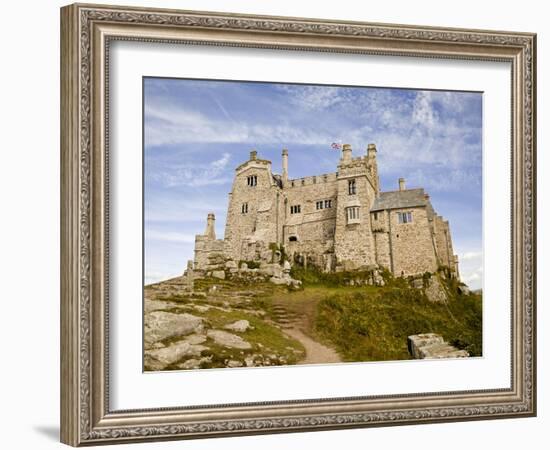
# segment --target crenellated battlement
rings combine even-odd
[[[292,188],[303,186],[316,185],[316,184],[336,182],[338,173],[327,173],[329,174],[324,174],[288,180],[288,181],[285,187]]]

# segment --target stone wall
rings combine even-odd
[[[292,187],[284,188],[285,204],[285,214],[282,243],[288,255],[292,257],[296,254],[303,255],[321,255],[325,253],[334,251],[334,237],[336,221],[337,201],[337,184],[333,173],[333,177],[327,177],[325,182],[321,176],[314,183],[311,177],[302,184]],[[300,205],[300,213],[290,214],[291,206]],[[323,209],[317,209],[318,201],[323,201]],[[330,208],[325,207],[325,200],[332,202]],[[319,258],[319,263],[324,267],[325,262]]]
[[[440,216],[435,215],[433,220],[434,234],[434,239],[436,246],[440,265],[446,266],[450,268],[458,275],[458,270],[453,249],[449,223]]]
[[[431,234],[431,229],[428,219],[427,211],[425,207],[414,207],[416,208],[394,209],[386,212],[389,222],[389,235],[391,255],[393,266],[393,273],[397,276],[405,276],[418,274],[426,272],[435,272],[438,266],[437,262]],[[412,223],[399,223],[398,212],[411,212],[412,216]]]
[[[212,259],[224,254],[225,248],[225,242],[221,239],[212,239],[206,235],[196,235],[195,240],[194,261],[193,268],[196,270],[208,270]]]
[[[389,220],[387,211],[379,211],[370,214],[371,222],[375,243],[375,258],[376,264],[389,270],[390,272],[392,269],[392,264],[390,247],[389,228]]]

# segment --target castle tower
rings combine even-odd
[[[271,162],[260,157],[256,150],[251,150],[249,159],[237,167],[229,199],[225,231],[225,255],[236,261],[243,260],[254,260],[259,256],[255,253],[263,248],[268,248],[270,243],[278,243],[279,230],[282,226],[282,221],[280,217],[280,188],[271,172]]]
[[[375,253],[374,240],[370,222],[370,209],[377,195],[378,183],[373,183],[374,165],[373,156],[375,152],[371,146],[371,158],[367,157],[353,158],[351,145],[347,144],[344,146],[337,174],[337,205],[335,231],[335,253],[337,264],[337,270],[353,270],[375,264]],[[376,180],[378,178],[376,169]]]

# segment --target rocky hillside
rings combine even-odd
[[[392,277],[388,272],[379,269],[354,272],[324,273],[294,266],[291,271],[287,264],[257,264],[240,262],[239,267],[231,261],[220,261],[212,270],[204,273],[189,271],[183,276],[145,287],[144,318],[144,367],[147,371],[328,363],[347,361],[377,361],[416,358],[407,347],[407,340],[411,335],[434,333],[440,334],[440,357],[459,356],[453,350],[464,350],[460,355],[480,356],[481,352],[481,296],[468,292],[466,287],[442,271],[409,279]],[[436,357],[426,352],[423,357]]]
[[[267,301],[278,291],[287,292],[287,288],[278,286],[268,281],[262,276],[252,272],[248,277],[232,280],[209,277],[193,280],[193,290],[187,277],[180,277],[145,287],[144,320],[144,366],[146,371],[230,367],[245,367],[293,364],[304,358],[305,350],[299,342],[281,331],[281,326],[272,320],[271,303]]]

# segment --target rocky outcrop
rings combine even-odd
[[[432,276],[428,282],[428,284],[425,289],[425,293],[428,299],[433,302],[446,302],[448,299],[448,295],[443,285],[437,276]]]
[[[246,341],[239,336],[225,331],[219,330],[208,330],[207,337],[213,339],[216,343],[225,347],[235,348],[240,349],[250,349],[252,348],[251,344]]]
[[[412,335],[408,337],[408,348],[412,357],[416,359],[431,359],[454,358],[462,358],[469,357],[468,351],[460,350],[446,342],[445,341],[442,336],[432,333],[423,333],[425,334]]]
[[[179,342],[178,342],[164,348],[148,351],[146,357],[146,364],[153,369],[160,370],[187,356],[200,356],[203,350],[208,348],[202,345],[193,344],[188,341],[184,340]]]
[[[230,324],[225,325],[224,327],[227,331],[228,330],[241,333],[246,331],[251,328],[248,320],[238,320]]]
[[[263,261],[254,264],[260,266],[252,268],[245,262],[241,262],[240,267],[234,260],[225,260],[217,255],[216,262],[208,265],[209,271],[187,269],[186,276],[191,279],[201,278],[203,276],[215,278],[222,280],[231,279],[241,279],[247,281],[269,281],[274,284],[279,285],[285,285],[294,288],[299,288],[302,281],[293,279],[290,275],[291,266],[289,262],[285,260],[282,265],[278,262],[270,263]]]
[[[203,319],[199,317],[186,313],[180,314],[164,311],[154,311],[145,315],[144,325],[145,347],[147,348],[152,344],[159,341],[176,336],[183,336],[203,331]]]

